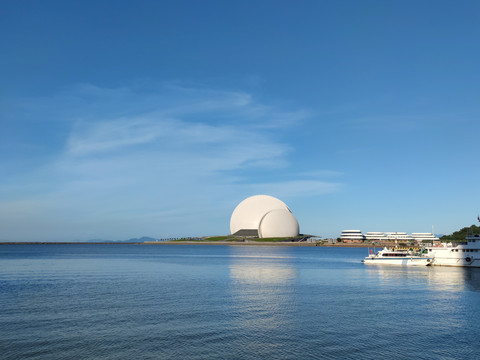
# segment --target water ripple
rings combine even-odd
[[[2,359],[99,359],[210,359],[214,358],[251,359],[364,359],[383,358],[406,359],[461,359],[480,358],[476,336],[480,331],[478,307],[480,296],[480,272],[472,269],[366,267],[358,261],[364,256],[363,249],[350,249],[202,246],[117,247],[113,246],[63,246],[1,247],[0,258],[0,351]]]

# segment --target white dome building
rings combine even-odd
[[[255,195],[244,200],[236,207],[231,216],[230,225],[231,234],[235,235],[250,236],[258,236],[259,238],[282,237],[294,237],[299,235],[299,225],[295,217],[285,203],[274,197],[266,195]]]

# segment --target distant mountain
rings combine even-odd
[[[145,242],[153,242],[157,240],[155,239],[150,237],[146,237],[144,236],[140,238],[133,238],[128,240],[120,241],[117,242],[140,242],[142,243]]]
[[[147,241],[151,242],[152,241],[156,241],[156,239],[149,237],[143,236],[145,237],[137,238],[133,238],[126,240],[114,240],[96,239],[92,239],[87,241],[87,242],[106,243],[112,242],[117,243],[142,243]]]

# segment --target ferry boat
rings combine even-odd
[[[437,246],[430,246],[425,248],[428,252],[428,256],[433,258],[432,265],[437,266],[475,267],[480,267],[480,235],[478,234],[466,236],[466,242],[460,243],[442,243]]]
[[[430,257],[417,254],[412,251],[390,249],[386,247],[385,248],[376,253],[371,252],[369,256],[365,257],[363,261],[366,264],[385,264],[392,265],[415,266],[429,266],[434,260]]]

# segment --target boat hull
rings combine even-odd
[[[383,258],[379,257],[377,258],[365,258],[363,262],[368,265],[389,265],[412,266],[429,266],[433,260],[430,258],[419,257],[397,258]]]
[[[438,254],[434,254],[434,260],[432,263],[433,266],[440,266],[463,267],[473,267],[480,268],[480,259],[476,259],[472,257],[443,257]]]
[[[480,268],[480,238],[477,234],[473,236],[467,237],[467,243],[458,244],[450,243],[443,243],[439,246],[433,247],[427,247],[428,255],[433,258],[433,266],[469,267],[476,268]]]

